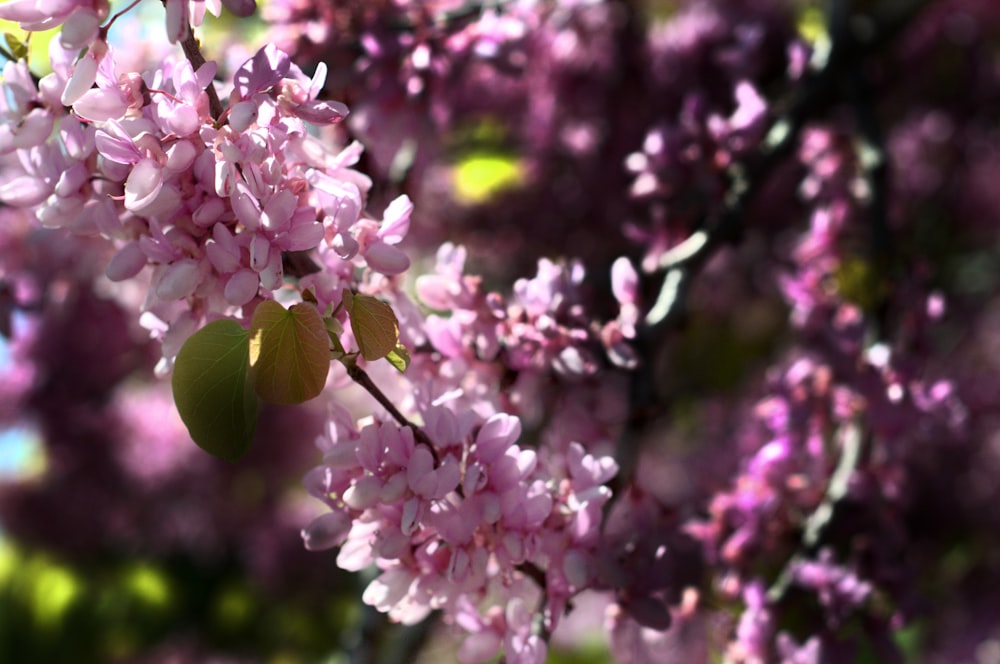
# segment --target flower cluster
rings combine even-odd
[[[346,264],[335,272],[351,277],[354,263],[392,275],[406,270],[409,260],[393,246],[407,233],[409,209],[405,197],[395,202],[382,225],[362,216],[369,179],[351,168],[361,152],[356,145],[333,152],[308,129],[339,122],[348,112],[341,103],[318,100],[326,72],[321,66],[310,79],[274,46],[265,47],[235,72],[227,110],[214,118],[205,89],[212,84],[216,66],[208,62],[195,70],[189,60],[166,60],[159,69],[143,74],[117,72],[114,50],[108,46],[91,71],[85,71],[88,55],[73,63],[61,44],[53,42],[54,72],[41,79],[36,89],[24,62],[8,63],[4,82],[11,124],[20,128],[8,141],[20,158],[1,194],[5,203],[31,209],[43,225],[105,235],[119,248],[106,272],[114,282],[132,278],[151,265],[150,295],[144,307],[149,327],[165,337],[164,352],[167,362],[201,318],[232,314],[283,285],[287,255],[320,248]]]
[[[331,511],[319,517],[303,532],[307,548],[314,550],[340,545],[337,565],[355,572],[375,563],[382,572],[366,589],[363,599],[402,623],[419,623],[432,609],[442,609],[471,634],[458,653],[463,662],[487,662],[503,647],[508,662],[543,663],[546,649],[529,616],[540,611],[547,633],[556,628],[569,598],[592,583],[595,573],[590,562],[598,540],[602,507],[611,494],[605,485],[618,469],[611,457],[595,457],[573,442],[567,455],[550,459],[517,444],[522,429],[518,418],[501,412],[480,423],[467,411],[456,413],[443,404],[424,412],[426,440],[416,440],[412,429],[387,422],[372,423],[357,431],[333,425],[319,442],[325,461],[305,478],[308,491],[330,505]],[[525,584],[541,586],[525,594]]]

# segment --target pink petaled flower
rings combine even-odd
[[[61,92],[60,103],[65,106],[71,106],[77,101],[93,86],[97,79],[99,69],[102,62],[108,54],[108,44],[103,41],[96,41],[91,44],[85,53],[75,61],[72,66],[64,87]]]
[[[363,207],[363,193],[353,182],[346,182],[320,170],[310,169],[306,176],[320,205],[326,214],[324,221],[326,243],[343,259],[348,261],[358,253],[359,245],[351,231],[360,218]]]
[[[737,107],[733,114],[727,119],[714,115],[708,118],[708,127],[714,138],[735,153],[740,153],[755,145],[765,127],[767,116],[767,107],[765,99],[759,94],[752,84],[746,81],[741,81],[736,85],[735,92]]]
[[[0,186],[0,201],[15,207],[34,207],[44,202],[52,193],[61,173],[60,166],[65,165],[65,161],[51,145],[46,144],[34,147],[24,152],[21,161],[25,174],[13,177]]]
[[[42,31],[54,29],[65,22],[76,13],[88,10],[101,19],[105,18],[109,12],[109,4],[107,0],[10,0],[0,6],[0,19],[17,22],[22,29],[29,31]]]
[[[777,636],[776,643],[778,651],[782,659],[783,664],[820,664],[824,661],[823,656],[822,642],[819,636],[813,636],[800,646],[791,635],[786,632],[780,632]]]
[[[746,606],[736,629],[736,640],[730,644],[728,654],[737,661],[752,662],[764,662],[769,661],[768,645],[773,635],[773,618],[763,582],[757,580],[747,585],[742,594]]]
[[[107,56],[103,58],[98,68],[96,79],[97,86],[88,90],[73,103],[73,111],[80,119],[96,122],[116,121],[125,117],[137,115],[144,103],[141,77],[134,73],[118,76],[113,50],[109,49]]]
[[[256,0],[165,0],[167,36],[171,43],[176,43],[186,38],[189,34],[190,26],[198,26],[202,25],[206,11],[217,17],[221,15],[221,9],[223,5],[235,15],[243,17],[251,15],[256,8]]]
[[[39,145],[49,138],[54,125],[55,115],[51,109],[40,106],[39,94],[26,62],[27,61],[7,62],[3,70],[3,82],[0,86],[4,94],[0,95],[0,154],[6,154],[18,149],[25,149]]]
[[[514,285],[514,294],[499,332],[501,344],[506,350],[510,367],[520,370],[550,369],[561,375],[574,376],[592,375],[598,367],[588,344],[592,339],[584,311],[579,302],[578,288],[584,277],[584,269],[581,263],[558,264],[543,258],[539,260],[537,276],[532,279],[518,279]]]
[[[289,71],[295,78],[286,78],[278,84],[276,99],[279,106],[283,111],[304,121],[317,125],[337,123],[348,115],[347,105],[334,101],[317,100],[318,95],[322,92],[327,72],[326,64],[320,61],[311,80],[306,78],[298,68],[293,65]]]
[[[138,214],[151,207],[156,201],[163,188],[162,170],[159,164],[151,159],[141,159],[133,168],[125,184],[125,196],[124,205],[126,209]]]
[[[131,165],[136,163],[143,159],[143,154],[131,137],[116,120],[110,120],[97,130],[94,137],[95,146],[102,157],[115,163]]]
[[[581,506],[595,504],[599,506],[610,498],[610,491],[605,485],[618,473],[618,465],[614,458],[609,456],[598,457],[586,452],[583,446],[577,442],[572,442],[569,446],[566,456],[567,467],[570,478],[570,485],[573,491],[571,505],[575,504]]]
[[[408,197],[404,195],[393,200],[386,209],[383,220],[378,226],[375,221],[364,220],[355,226],[355,239],[359,246],[359,250],[369,267],[383,274],[390,275],[400,274],[408,269],[410,262],[405,253],[393,246],[402,240],[409,228],[409,219],[413,206]]]
[[[237,70],[234,76],[234,94],[238,100],[245,100],[260,92],[265,92],[279,83],[289,72],[292,65],[290,58],[273,44],[267,44]]]
[[[526,564],[544,570],[546,629],[554,629],[570,597],[593,579],[591,546],[601,523],[598,514],[610,491],[603,486],[617,470],[613,461],[586,453],[578,444],[567,459],[541,460],[536,452],[516,445],[522,429],[519,417],[495,412],[476,429],[476,416],[468,411],[453,411],[459,397],[449,392],[420,409],[426,435],[434,442],[433,449],[416,440],[411,429],[386,422],[365,427],[357,438],[326,444],[325,463],[306,476],[310,493],[319,496],[339,515],[350,514],[354,521],[347,533],[343,516],[322,516],[303,532],[311,548],[343,543],[337,564],[347,569],[358,569],[373,562],[384,571],[366,590],[364,600],[399,621],[417,620],[436,607],[455,611],[462,626],[474,633],[462,646],[461,661],[485,661],[502,648],[508,661],[543,662],[546,648],[531,610],[541,599],[541,592],[519,567]],[[489,598],[478,610],[471,608]]]
[[[165,71],[157,71],[154,75],[151,87],[156,90],[166,87],[168,71],[170,78],[170,94],[153,93],[153,109],[158,123],[167,134],[172,133],[182,137],[192,135],[203,126],[212,122],[208,108],[208,99],[205,89],[211,83],[216,71],[215,63],[204,63],[196,73],[187,60],[173,62],[171,68]]]
[[[352,521],[350,514],[340,511],[332,511],[323,514],[312,521],[301,533],[305,548],[311,551],[320,551],[338,546],[347,537]]]
[[[459,308],[468,309],[473,307],[474,299],[473,290],[474,284],[463,279],[464,266],[467,253],[465,248],[451,243],[444,243],[438,248],[434,273],[420,275],[416,281],[416,291],[421,300],[431,308],[444,311]]]
[[[387,570],[380,576],[371,582],[365,590],[362,596],[364,602],[375,607],[389,615],[394,621],[410,625],[418,623],[430,613],[431,607],[427,604],[417,600],[411,588],[419,582],[411,571],[403,567],[395,567]]]
[[[636,337],[636,327],[640,314],[638,303],[639,281],[635,269],[627,258],[621,257],[612,265],[612,291],[619,304],[619,314],[616,320],[607,322],[601,329],[600,338],[611,361],[617,366],[625,368],[634,368],[638,363],[637,353],[628,341]]]
[[[407,478],[410,489],[417,495],[426,500],[441,500],[458,486],[461,471],[459,465],[453,456],[449,455],[439,467],[435,468],[435,462],[429,449],[425,446],[419,446],[414,449],[407,468]]]
[[[485,422],[476,437],[475,443],[472,453],[479,462],[489,464],[504,454],[519,437],[521,432],[521,424],[519,418],[503,413],[497,413]]]
[[[852,612],[858,610],[871,596],[873,587],[871,583],[860,578],[857,573],[835,562],[832,550],[824,548],[820,552],[817,560],[803,560],[794,565],[792,575],[797,584],[816,593],[817,597],[826,610],[826,620],[829,627],[834,630],[840,627]]]
[[[507,626],[505,642],[505,661],[511,664],[544,664],[547,654],[547,648],[546,644],[533,628],[534,612],[530,610],[522,598],[516,596],[507,605],[505,615]]]
[[[100,25],[107,12],[100,13],[94,9],[87,7],[78,7],[64,22],[59,35],[59,41],[64,48],[72,50],[78,50],[87,46],[97,38]]]
[[[635,338],[635,327],[639,317],[639,286],[638,275],[628,258],[620,257],[613,263],[611,277],[613,293],[620,307],[618,322],[624,335],[628,338]]]

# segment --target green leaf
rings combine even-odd
[[[17,60],[27,59],[29,51],[28,44],[23,41],[11,32],[5,32],[4,35],[5,41],[11,55]]]
[[[411,359],[408,351],[405,346],[400,343],[397,343],[393,351],[389,352],[386,356],[387,361],[401,373],[404,373],[408,367]]]
[[[177,355],[172,378],[172,389],[176,407],[192,438],[197,445],[214,456],[230,461],[238,460],[248,450],[253,438],[257,417],[257,399],[247,378],[249,365],[249,334],[235,320],[225,319],[210,323],[187,339]]]
[[[6,46],[10,49],[20,51],[19,47],[7,39],[5,35],[10,34],[12,39],[24,45],[26,51],[23,56],[29,63],[31,72],[36,76],[41,77],[51,72],[52,68],[49,53],[49,47],[51,40],[62,31],[60,26],[48,30],[27,32],[21,29],[17,22],[5,20],[0,20],[0,32],[4,33]],[[20,60],[22,55],[11,53]],[[18,37],[19,33],[25,37]],[[0,5],[4,1],[0,0]]]
[[[335,318],[331,316],[323,318],[326,327],[328,336],[331,344],[331,360],[338,360],[347,354],[339,335],[343,334],[344,330],[342,324]]]
[[[306,302],[294,305],[288,310],[275,301],[265,301],[258,305],[253,314],[250,331],[249,357],[251,377],[258,395],[272,403],[288,405],[301,403],[317,396],[324,388],[330,364],[330,342],[324,320],[314,305]]]
[[[516,157],[501,152],[487,151],[476,151],[463,157],[454,167],[453,183],[455,196],[460,202],[467,204],[478,204],[486,202],[501,192],[518,186],[523,183],[523,169]]]
[[[343,302],[350,318],[353,332],[362,356],[370,362],[385,357],[396,348],[399,339],[398,322],[394,312],[388,304],[372,296],[352,293],[344,288],[343,295]]]

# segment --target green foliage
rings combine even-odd
[[[178,636],[217,658],[228,660],[312,664],[328,656],[340,631],[353,622],[349,612],[357,601],[351,596],[338,594],[338,586],[355,593],[357,589],[344,578],[334,578],[330,584],[290,593],[264,589],[230,560],[215,562],[177,556],[167,560],[97,556],[87,561],[64,559],[12,544],[8,539],[0,544],[0,662],[71,662],[75,664],[101,664],[124,661],[145,661]]]
[[[49,54],[49,46],[51,41],[60,31],[59,27],[44,31],[24,32],[15,21],[0,20],[0,32],[4,33],[5,45],[11,55],[18,59],[26,59],[32,72],[40,77],[52,72]],[[17,36],[18,33],[25,35],[23,39]],[[0,65],[4,59],[0,57]]]
[[[408,367],[411,359],[408,351],[405,346],[400,343],[397,343],[395,349],[389,352],[386,357],[387,361],[401,373],[404,373]]]
[[[821,7],[806,4],[799,9],[796,26],[799,34],[805,41],[811,44],[816,44],[818,41],[829,38],[826,28],[826,21]]]
[[[871,262],[857,257],[848,257],[841,262],[834,275],[838,291],[847,300],[870,312],[886,294],[887,290],[886,284],[880,282],[877,271]]]
[[[346,288],[343,292],[343,302],[350,318],[355,338],[362,356],[365,360],[372,361],[380,359],[396,351],[399,338],[398,321],[391,307],[386,303],[372,296],[352,293]],[[398,368],[397,361],[389,360]]]
[[[478,151],[467,154],[454,165],[453,183],[456,198],[460,201],[469,204],[484,203],[500,192],[517,186],[522,183],[523,170],[517,158],[501,152],[487,151]]]
[[[175,361],[172,383],[174,400],[179,413],[195,443],[214,456],[230,461],[238,460],[249,449],[256,426],[257,414],[257,398],[248,379],[249,361],[249,334],[235,321],[226,319],[212,322],[194,334],[184,343]]]
[[[258,395],[269,402],[286,405],[302,403],[317,396],[325,386],[330,360],[330,344],[326,324],[315,306],[307,302],[294,305],[287,310],[276,301],[264,301],[255,309],[250,328],[249,357],[251,377]]]
[[[669,360],[670,372],[663,372],[661,389],[679,396],[674,407],[682,407],[684,402],[715,393],[724,393],[736,389],[768,360],[781,340],[782,318],[787,314],[780,306],[763,300],[748,302],[735,313],[722,315],[701,311],[692,312],[681,334],[670,348]],[[696,428],[702,425],[692,421],[691,425]],[[684,412],[677,412],[673,416],[683,416]]]
[[[553,646],[548,654],[547,664],[614,664],[614,660],[603,641],[598,638],[591,641],[586,641],[571,648]]]
[[[904,661],[910,664],[918,664],[921,660],[924,652],[923,643],[925,635],[925,628],[922,622],[917,621],[911,623],[903,629],[897,630],[894,634],[894,640],[897,647],[903,655]]]
[[[6,45],[11,55],[17,60],[26,59],[29,53],[29,49],[28,44],[20,39],[14,34],[6,31],[4,34]]]

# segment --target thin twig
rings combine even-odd
[[[375,607],[361,600],[362,592],[355,592],[359,604],[360,616],[355,627],[354,639],[345,650],[349,664],[371,664],[376,661],[377,648],[389,623],[386,615],[382,613]],[[361,591],[375,578],[375,572],[367,571],[358,577]]]
[[[858,423],[850,423],[842,432],[841,455],[838,464],[830,478],[826,491],[820,503],[805,521],[799,550],[789,559],[768,591],[768,597],[771,602],[778,602],[787,591],[791,584],[796,566],[818,547],[824,531],[833,519],[836,505],[847,496],[851,477],[857,469],[867,446]]]
[[[101,28],[102,32],[106,35],[107,32],[118,19],[138,5],[143,0],[134,0],[129,5],[117,13]]]
[[[886,151],[883,133],[872,102],[872,85],[863,68],[858,65],[848,81],[848,85],[854,108],[859,137],[859,160],[868,191],[868,195],[864,205],[869,223],[868,259],[873,277],[869,285],[875,297],[872,309],[872,337],[877,340],[887,340],[889,335],[889,307],[894,264],[893,255],[894,244],[888,218],[889,162]]]
[[[435,446],[425,432],[406,418],[372,380],[365,370],[358,366],[355,357],[347,356],[340,360],[344,365],[350,378],[373,396],[400,425],[410,427],[417,441],[425,445],[430,449],[436,466],[441,464]]]

